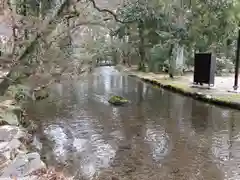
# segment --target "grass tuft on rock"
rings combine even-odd
[[[112,96],[108,101],[109,103],[114,105],[119,106],[129,103],[130,102],[126,99],[120,96]]]

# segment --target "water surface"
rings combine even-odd
[[[78,179],[101,179],[105,180],[114,178],[130,180],[224,180],[235,180],[240,179],[240,111],[226,109],[204,103],[157,88],[122,74],[109,67],[96,68],[93,74],[79,80],[55,85],[50,99],[41,101],[30,105],[28,110],[30,117],[40,125],[37,135],[42,144],[41,152],[45,161],[49,166],[53,166]],[[108,100],[111,95],[118,95],[123,96],[131,101],[129,105],[122,107],[115,107],[108,104]]]

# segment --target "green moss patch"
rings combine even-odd
[[[194,90],[186,84],[177,82],[178,81],[167,79],[159,79],[157,80],[152,78],[148,78],[143,76],[136,76],[145,82],[147,82],[151,84],[155,87],[158,86],[184,95],[187,96],[191,97],[195,99],[214,104],[232,108],[239,109],[240,109],[240,94],[219,94],[214,95],[206,93],[195,91],[197,90]]]
[[[119,105],[123,105],[128,103],[130,102],[126,99],[120,96],[113,96],[107,101],[111,104],[121,106]]]
[[[228,95],[221,95],[223,96],[217,95],[215,97],[216,99],[229,102],[232,101],[237,102],[235,101],[239,101],[240,103],[240,94],[230,94]]]
[[[236,109],[240,109],[240,94],[234,94],[228,93],[224,94],[205,91],[201,91],[199,92],[196,88],[195,90],[189,86],[185,83],[181,83],[182,77],[177,77],[173,79],[170,78],[165,76],[159,77],[154,76],[149,73],[145,73],[131,70],[132,69],[127,69],[126,72],[129,76],[138,78],[145,82],[152,84],[154,88],[160,87],[183,95],[188,96],[201,101],[213,104],[219,105]]]

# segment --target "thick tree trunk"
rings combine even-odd
[[[179,45],[179,43],[176,48],[176,61],[175,59],[176,67],[175,65],[176,69],[176,70],[175,74],[178,75],[183,75],[184,59],[184,49],[183,45]]]
[[[114,40],[112,35],[110,36],[111,38],[111,46],[112,56],[112,60],[114,64],[118,64],[117,53],[118,52],[116,48],[114,47],[113,42]]]
[[[180,44],[175,44],[174,50],[173,53],[174,53],[173,56],[172,63],[170,63],[172,71],[172,76],[179,75],[183,75],[184,59],[184,46]],[[178,5],[179,9],[180,7],[180,12],[178,18],[177,24],[179,28],[184,28],[184,13],[183,9],[184,3],[183,5],[183,0],[179,0],[177,1]]]
[[[42,11],[43,7],[43,3],[42,0],[39,0],[38,9],[38,15],[39,19],[42,19],[43,16]]]

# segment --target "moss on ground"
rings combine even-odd
[[[174,89],[184,92],[194,92],[188,85],[177,82],[170,79],[166,80],[167,79],[157,79],[159,80],[146,78],[140,78],[144,81],[149,82],[155,87],[164,87],[172,89]]]
[[[193,97],[193,98],[201,100],[205,102],[214,103],[212,104],[220,105],[237,109],[240,109],[240,94],[228,93],[222,93],[222,94],[218,92],[216,94],[214,91],[202,90],[194,89],[187,84],[182,78],[183,77],[177,77],[173,79],[172,79],[166,75],[158,76],[157,77],[152,73],[146,73],[137,71],[133,69],[129,69],[124,67],[125,66],[121,66],[121,70],[120,71],[127,73],[129,76],[138,78],[153,85],[153,87],[157,88],[161,87],[165,89],[171,90],[187,96]]]
[[[223,105],[229,107],[240,109],[240,94],[221,94],[207,93],[203,91],[198,91],[193,89],[189,86],[186,84],[179,82],[179,79],[172,79],[164,77],[162,78],[157,79],[154,77],[149,76],[145,76],[141,74],[136,74],[135,76],[141,79],[146,82],[150,83],[155,87],[160,87],[174,91],[179,93],[182,94],[193,97],[193,98],[219,105]]]
[[[212,97],[220,101],[229,102],[240,102],[240,94],[229,94],[225,95],[216,95]]]
[[[175,82],[168,82],[167,84],[174,87],[175,88],[176,88],[180,89],[184,91],[188,91],[193,92],[189,86],[188,85]]]

